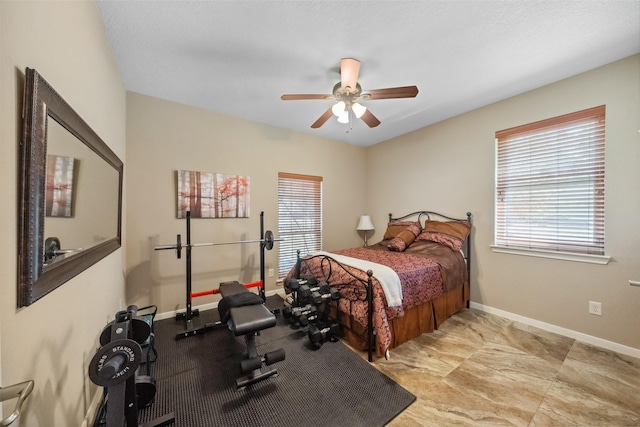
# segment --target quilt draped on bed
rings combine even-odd
[[[366,260],[392,268],[399,276],[402,292],[402,304],[397,306],[389,306],[380,282],[373,277],[373,324],[378,352],[383,353],[389,348],[392,338],[388,321],[403,316],[406,309],[434,299],[450,290],[463,285],[467,277],[465,262],[461,253],[438,243],[427,241],[415,241],[405,252],[395,252],[388,250],[386,240],[371,246],[346,249],[332,252],[339,255]],[[338,301],[338,312],[346,314],[366,328],[367,322],[366,286],[362,283],[368,281],[366,271],[347,265],[338,266],[335,262],[325,257],[309,257],[301,262],[299,275],[315,277],[339,288],[341,297]],[[289,273],[288,277],[294,277],[295,269]]]

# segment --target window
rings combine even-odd
[[[604,255],[604,174],[605,106],[590,109],[502,131],[496,132],[496,191],[495,246],[503,247],[582,254]]]
[[[322,177],[284,173],[280,172],[278,176],[278,235],[285,240],[279,242],[279,268],[278,279],[283,278],[297,262],[297,250],[303,255],[322,249]]]

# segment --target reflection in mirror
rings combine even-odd
[[[23,119],[23,139],[21,143],[21,162],[18,251],[18,307],[30,305],[120,247],[121,240],[122,190],[123,164],[118,157],[64,100],[35,70],[26,68]]]
[[[49,118],[47,128],[47,171],[44,234],[45,238],[44,259],[45,267],[52,263],[68,258],[105,241],[117,235],[118,184],[119,176],[117,171],[54,120]],[[63,159],[65,164],[71,166],[71,179],[60,179],[63,185],[56,185],[57,176],[66,174],[61,173],[61,162],[54,162],[50,159]],[[55,192],[65,194],[61,187],[69,191],[69,197],[54,196]],[[62,199],[64,203],[55,202]]]

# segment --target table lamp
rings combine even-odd
[[[372,223],[371,219],[369,215],[361,215],[359,223],[356,230],[365,232],[364,233],[364,246],[366,247],[368,246],[367,239],[367,232],[370,231],[374,230],[374,227]]]

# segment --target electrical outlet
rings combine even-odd
[[[591,314],[598,315],[602,315],[602,304],[599,302],[589,301],[589,313]]]
[[[274,275],[274,270],[275,269],[271,268],[269,269],[268,270],[268,277],[273,277]]]

